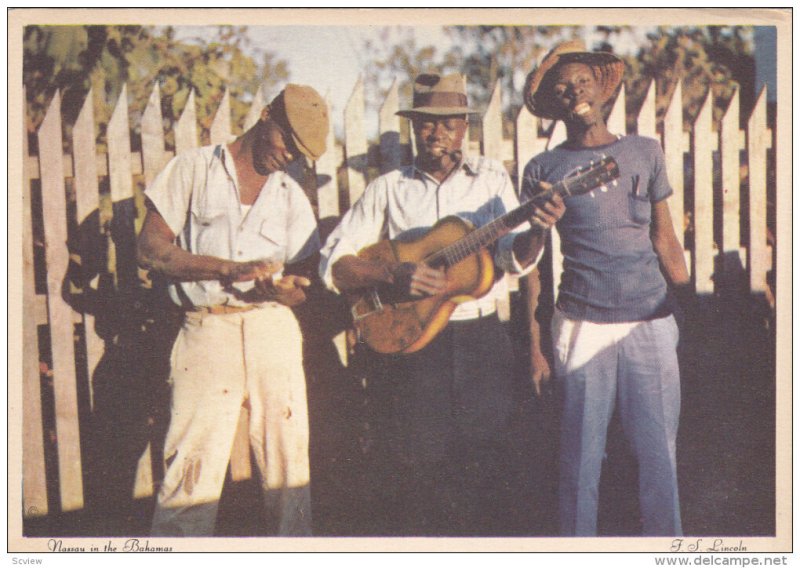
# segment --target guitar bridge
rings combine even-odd
[[[351,312],[354,322],[356,322],[375,313],[379,313],[383,311],[383,305],[376,289],[372,289],[369,293],[361,297],[351,308]]]

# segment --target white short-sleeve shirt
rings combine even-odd
[[[520,206],[508,173],[500,162],[483,157],[471,157],[463,160],[459,167],[441,183],[413,166],[404,167],[381,176],[368,185],[363,195],[343,217],[340,223],[328,238],[321,252],[320,276],[330,289],[335,290],[331,269],[334,263],[343,256],[357,254],[363,248],[382,240],[420,236],[445,216],[456,215],[468,221],[475,227],[480,227]],[[512,247],[515,236],[531,227],[527,222],[498,240],[493,248],[495,265],[502,270],[514,274],[524,274],[532,270],[533,266],[523,269],[514,257]],[[496,302],[501,292],[500,284],[496,283],[492,291],[480,299],[460,304],[450,317],[454,320],[470,319],[495,311]]]
[[[255,202],[249,210],[241,202],[233,159],[225,145],[201,147],[174,157],[144,192],[175,235],[177,245],[193,254],[213,256],[233,261],[269,260],[290,264],[303,260],[319,250],[320,245],[316,221],[310,203],[300,186],[284,171],[270,174]],[[191,282],[173,282],[170,286],[170,295],[177,304],[187,307],[226,305],[247,305],[234,291],[225,289],[218,280]],[[238,291],[245,291],[253,286],[252,282],[235,284]]]

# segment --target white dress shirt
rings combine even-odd
[[[289,264],[303,260],[318,250],[320,245],[316,222],[310,203],[299,185],[285,171],[270,174],[251,209],[242,204],[233,159],[225,146],[217,145],[191,150],[173,158],[145,192],[176,237],[176,244],[191,253],[238,261],[269,260]],[[247,302],[240,299],[237,294],[253,287],[253,282],[235,284],[235,290],[226,290],[218,280],[191,282],[174,282],[170,287],[170,295],[177,304],[190,307],[225,305],[246,306]]]
[[[381,176],[368,185],[362,196],[343,217],[339,225],[331,234],[321,252],[320,276],[330,289],[336,291],[331,272],[332,265],[340,258],[347,255],[356,255],[363,248],[384,239],[411,238],[424,234],[438,221],[446,216],[455,215],[468,221],[477,228],[518,207],[519,203],[507,172],[500,162],[482,157],[471,157],[463,160],[450,176],[440,183],[434,178],[414,166],[404,167]],[[515,235],[530,228],[527,222],[498,240],[494,248],[494,262],[499,269],[514,274],[524,274],[533,269],[534,263],[524,271],[513,255],[512,246]],[[451,316],[451,320],[471,319],[494,312],[501,287],[496,283],[492,290],[482,298],[460,304]]]

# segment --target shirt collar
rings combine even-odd
[[[467,175],[474,176],[478,173],[473,160],[472,160],[462,155],[459,165],[454,169],[450,176],[445,179],[449,179],[458,171],[463,170]],[[415,159],[411,169],[411,177],[425,176],[432,179],[430,175],[417,167],[416,160]]]

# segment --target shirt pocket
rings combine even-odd
[[[651,218],[651,211],[652,207],[649,194],[646,187],[643,188],[641,179],[639,175],[633,175],[631,181],[631,190],[628,197],[630,218],[636,223],[641,225],[648,224]]]
[[[210,211],[192,212],[193,223],[192,224],[195,235],[194,241],[197,254],[216,256],[228,258],[228,240],[229,221],[225,211],[221,210],[212,210]]]
[[[279,261],[285,261],[287,242],[287,236],[284,227],[278,225],[265,219],[261,225],[258,232],[259,246],[264,252],[264,257]]]

